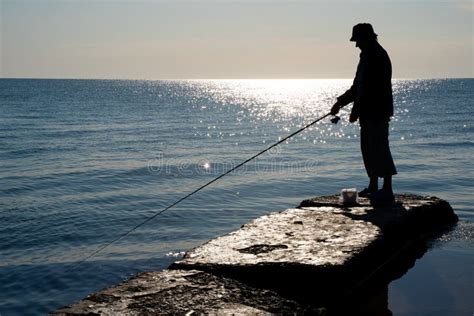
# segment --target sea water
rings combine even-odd
[[[344,188],[365,188],[367,180],[359,148],[359,126],[348,122],[348,108],[341,111],[342,120],[336,126],[325,119],[177,205],[79,265],[74,264],[190,192],[306,124],[327,113],[338,95],[350,87],[351,80],[187,80],[169,81],[0,79],[0,315],[44,314],[142,271],[163,269],[186,251],[212,238],[236,229],[249,220],[269,212],[296,206],[301,200],[318,195],[336,194]],[[390,124],[390,145],[399,174],[394,177],[394,191],[437,196],[450,202],[461,221],[456,228],[435,241],[429,251],[403,277],[389,284],[388,307],[396,315],[452,315],[472,312],[472,272],[474,248],[472,236],[474,217],[473,185],[474,173],[473,79],[447,79],[443,80],[394,80],[395,114]]]

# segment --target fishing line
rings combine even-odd
[[[244,161],[232,168],[210,181],[184,196],[175,202],[163,209],[157,212],[121,235],[103,245],[76,263],[75,266],[79,265],[98,254],[111,245],[116,242],[122,239],[137,229],[165,212],[196,193],[208,186],[254,159],[285,141],[294,136],[332,114],[328,113],[310,123],[302,127],[296,131],[275,143]]]

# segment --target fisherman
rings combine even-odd
[[[390,150],[388,138],[389,134],[389,122],[393,112],[393,101],[391,81],[392,72],[390,59],[386,51],[377,41],[377,35],[374,31],[372,25],[367,23],[360,23],[353,27],[351,41],[355,42],[357,47],[361,50],[360,58],[355,78],[350,89],[338,97],[331,110],[331,115],[336,115],[341,108],[353,102],[349,120],[352,123],[359,120],[360,128],[361,149],[364,163],[370,181],[368,186],[358,194],[362,197],[368,197],[379,202],[390,202],[394,200],[392,185],[392,176],[397,173]],[[378,190],[378,177],[384,179],[382,190]]]

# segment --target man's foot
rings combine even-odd
[[[359,198],[360,197],[365,197],[363,198],[369,197],[378,190],[372,190],[368,188],[366,188],[364,189],[358,193]]]
[[[374,202],[378,204],[386,204],[394,202],[394,195],[392,191],[390,191],[382,189],[383,190],[378,190],[377,192],[373,193],[370,195],[370,199]]]

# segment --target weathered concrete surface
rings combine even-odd
[[[368,199],[361,199],[359,204],[350,206],[341,205],[337,196],[324,197],[303,201],[299,209],[290,209],[258,218],[246,224],[236,231],[212,240],[188,252],[183,259],[173,264],[171,269],[196,269],[235,278],[254,286],[271,289],[285,296],[307,302],[326,301],[335,295],[340,298],[343,293],[350,293],[374,271],[395,253],[409,244],[430,233],[438,231],[458,220],[447,202],[436,198],[407,195],[397,195],[395,204],[373,207]]]
[[[336,312],[354,310],[349,302],[359,301],[372,288],[386,296],[388,282],[405,273],[426,250],[426,237],[440,232],[458,220],[448,202],[432,197],[422,197],[410,195],[397,195],[395,203],[385,206],[373,206],[368,199],[360,199],[360,204],[348,206],[339,204],[338,196],[321,197],[303,201],[299,207],[263,216],[246,224],[236,231],[212,240],[188,252],[183,259],[171,265],[169,270],[142,274],[117,286],[92,295],[74,305],[56,312],[61,315],[88,313],[138,315],[168,313],[254,314],[291,312],[317,314],[329,309]],[[372,314],[383,315],[388,309],[386,299],[376,304],[380,308]],[[363,307],[361,314],[370,314]]]
[[[91,295],[77,303],[54,312],[52,315],[156,315],[172,314],[185,315],[211,314],[263,315],[269,315],[273,313],[306,313],[318,315],[324,311],[304,306],[293,301],[288,300],[269,290],[252,288],[235,280],[216,276],[208,273],[194,270],[185,271],[179,270],[165,270],[160,272],[152,272],[142,273],[131,279],[118,285]]]
[[[354,220],[342,214],[342,210],[332,207],[321,207],[317,208],[289,209],[279,213],[274,213],[260,217],[246,224],[240,229],[227,235],[212,240],[186,254],[185,258],[173,265],[187,267],[201,265],[252,266],[265,263],[278,264],[323,265],[340,265],[357,253],[362,250],[380,234],[380,229],[374,224],[360,220]],[[358,215],[363,210],[354,210]]]

